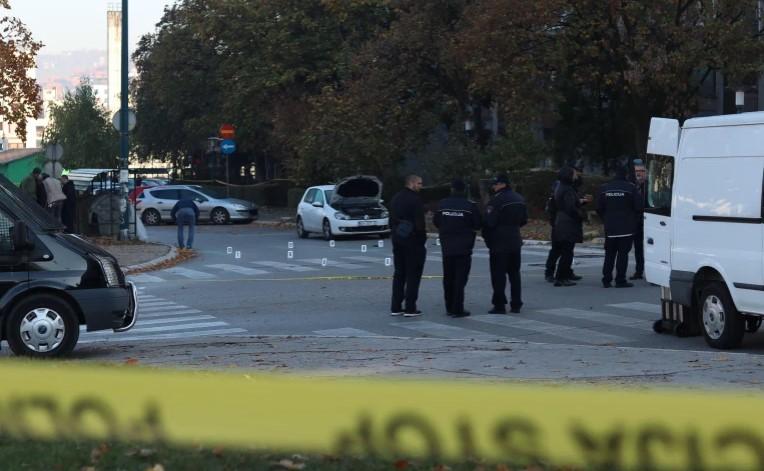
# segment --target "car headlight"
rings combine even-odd
[[[389,216],[389,212],[386,210],[385,210],[381,212],[380,217],[381,218],[388,218]]]
[[[241,204],[235,204],[234,207],[234,209],[239,210],[246,210],[249,209],[245,206]]]
[[[337,219],[344,220],[348,220],[352,218],[348,215],[344,213],[340,212],[336,212],[333,216]]]
[[[115,264],[110,258],[98,255],[94,255],[94,257],[98,262],[101,267],[104,278],[108,287],[119,287],[119,270]]]

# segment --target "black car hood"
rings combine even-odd
[[[337,183],[331,198],[330,205],[334,207],[362,205],[379,204],[382,193],[382,184],[378,177],[361,175],[346,178]]]

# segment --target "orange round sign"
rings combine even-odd
[[[233,139],[235,136],[235,128],[233,125],[229,124],[222,124],[219,130],[219,137],[223,139]]]

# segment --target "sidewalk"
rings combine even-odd
[[[156,243],[147,243],[135,241],[117,241],[106,238],[96,238],[91,241],[116,257],[121,268],[126,272],[130,272],[143,271],[153,266],[181,260],[179,258],[180,254],[175,248],[168,245]]]

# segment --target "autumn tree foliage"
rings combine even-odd
[[[17,134],[24,140],[26,136],[26,123],[27,119],[38,115],[43,107],[38,87],[34,78],[30,77],[29,71],[36,67],[35,58],[42,44],[33,40],[32,34],[21,21],[9,15],[10,6],[8,0],[0,0],[0,118],[16,126]]]

